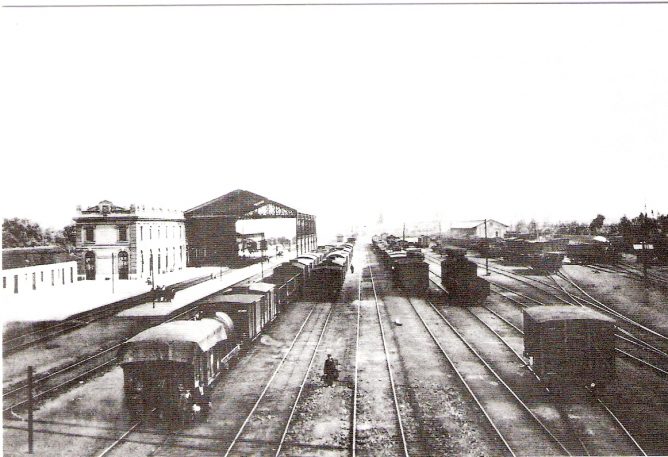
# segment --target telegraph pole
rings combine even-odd
[[[33,454],[33,366],[28,366],[27,372],[28,382],[28,440],[29,454]]]
[[[485,265],[486,271],[485,275],[488,276],[490,275],[489,271],[488,258],[488,247],[489,245],[487,236],[487,219],[484,219],[484,228],[485,242],[484,246],[485,252]]]
[[[153,258],[153,254],[151,251],[150,258],[151,280],[152,286],[152,290],[151,288],[152,294],[152,300],[153,308],[155,308],[155,278],[154,271]]]
[[[114,267],[115,269],[114,262],[114,253],[112,253],[111,258],[111,275],[112,289],[112,293],[114,293]]]

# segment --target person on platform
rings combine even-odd
[[[350,266],[351,274],[354,273],[354,266],[351,264]]]

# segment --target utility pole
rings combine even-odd
[[[406,226],[404,221],[403,225],[403,229],[402,240],[405,241],[405,238]]]
[[[114,293],[115,292],[114,287],[114,268],[115,270],[114,261],[114,253],[112,253],[111,258],[111,275],[112,289],[112,293]]]
[[[150,261],[151,279],[151,283],[152,287],[151,291],[153,308],[155,308],[155,280],[154,269],[153,258],[153,254],[151,251],[150,257]]]
[[[28,384],[28,440],[29,454],[33,454],[33,366],[28,366],[27,378]]]
[[[485,242],[484,246],[485,252],[485,265],[486,271],[485,275],[488,276],[490,275],[489,271],[488,258],[488,247],[489,245],[487,235],[487,219],[484,219],[484,228]]]
[[[642,254],[643,272],[644,280],[646,283],[648,279],[647,272],[647,255],[645,249],[645,242],[643,239],[642,244]]]

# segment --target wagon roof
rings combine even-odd
[[[273,284],[266,283],[262,282],[258,282],[256,283],[252,283],[248,285],[249,290],[253,290],[265,292],[269,292],[273,290],[276,286]]]
[[[315,268],[319,268],[329,266],[345,266],[345,260],[340,258],[330,258]]]
[[[218,294],[206,300],[210,303],[229,303],[250,304],[255,303],[263,299],[264,295],[260,294],[248,293],[241,294],[239,293],[233,293],[229,294]]]
[[[226,340],[227,336],[224,324],[216,319],[210,319],[209,318],[196,321],[190,321],[180,320],[164,323],[146,330],[136,335],[128,340],[127,344],[131,346],[135,343],[155,342],[162,343],[192,343],[197,345],[201,351],[207,351],[217,343]]]
[[[291,261],[292,263],[296,262],[305,265],[310,265],[314,263],[314,259],[308,258],[304,258],[300,257]]]
[[[596,320],[614,323],[614,319],[592,310],[583,308],[577,308],[573,306],[535,306],[524,310],[524,312],[532,320],[536,322],[547,322],[561,320]]]

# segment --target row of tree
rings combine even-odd
[[[556,224],[545,223],[540,225],[533,219],[528,223],[520,219],[513,227],[516,232],[533,234],[537,236],[543,234],[572,235],[621,235],[627,244],[632,244],[650,240],[655,237],[662,234],[668,234],[668,215],[659,214],[655,216],[653,213],[640,213],[637,217],[630,219],[624,215],[617,223],[605,224],[606,217],[600,213],[588,224],[577,221],[560,222]]]
[[[60,230],[54,230],[50,228],[44,229],[37,223],[27,219],[13,218],[11,219],[4,219],[2,229],[2,248],[32,247],[50,245],[59,245],[68,248],[73,248],[76,240],[76,232],[74,224],[69,225]]]

